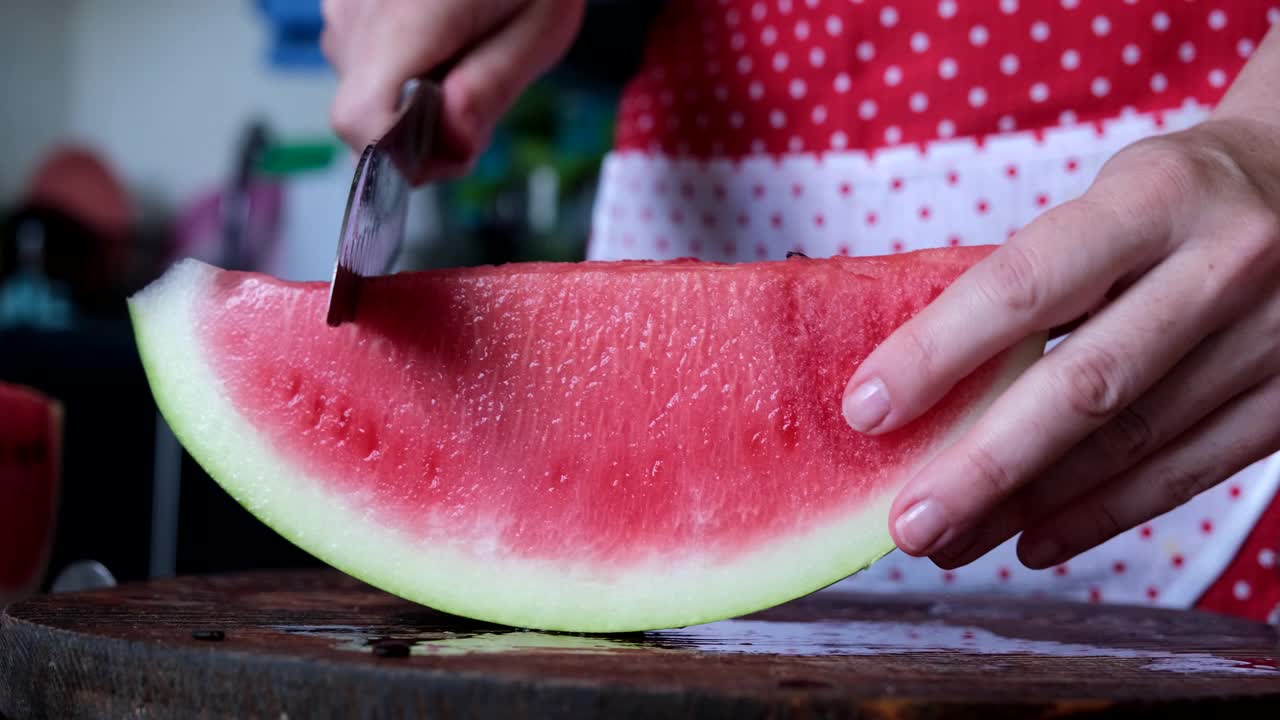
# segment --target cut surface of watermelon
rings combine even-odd
[[[400,274],[365,284],[357,322],[332,329],[324,323],[327,283],[289,283],[185,261],[129,301],[139,344],[158,406],[188,450],[230,494],[284,537],[345,572],[409,599],[460,615],[521,627],[588,632],[625,631],[683,626],[743,614],[811,592],[864,568],[894,548],[887,529],[888,505],[910,474],[960,431],[1043,350],[1043,338],[1031,339],[974,372],[931,412],[901,431],[875,438],[854,433],[841,418],[841,395],[850,373],[881,340],[930,301],[990,248],[964,248],[873,258],[798,259],[731,266],[694,261],[531,264]]]
[[[59,487],[62,419],[61,405],[39,392],[22,386],[0,383],[0,606],[23,597],[37,590],[44,573],[51,545]]]

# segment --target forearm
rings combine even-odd
[[[1280,24],[1272,26],[1252,55],[1216,109],[1214,115],[1219,118],[1237,118],[1263,122],[1280,126],[1280,45]]]

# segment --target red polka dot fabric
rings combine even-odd
[[[1103,120],[1126,110],[1145,112],[1175,108],[1190,100],[1207,106],[1216,103],[1260,40],[1270,21],[1280,17],[1280,3],[1252,0],[1231,2],[1146,0],[693,0],[669,3],[656,26],[642,71],[629,85],[621,102],[617,148],[706,157],[864,149]]]
[[[812,256],[888,254],[938,246],[1002,243],[1046,210],[1084,194],[1106,159],[1133,142],[1203,122],[1280,15],[1280,0],[682,0],[668,4],[653,32],[645,62],[622,96],[615,148],[603,165],[588,250],[590,259],[698,257],[723,262],[778,260],[794,249]],[[1058,567],[1036,573],[1021,566],[1012,540],[970,565],[952,572],[897,552],[841,584],[865,592],[995,593],[1211,610],[1280,623],[1280,455],[1255,464],[1191,501]]]

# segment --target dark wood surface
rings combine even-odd
[[[1165,717],[1172,708],[1228,711],[1231,718],[1280,717],[1280,643],[1275,628],[1209,614],[1027,601],[868,596],[828,591],[742,619],[670,631],[618,636],[578,636],[511,631],[433,612],[329,571],[176,579],[88,593],[41,597],[10,607],[0,619],[0,716],[11,718],[326,718],[710,718]]]

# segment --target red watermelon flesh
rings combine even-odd
[[[0,606],[35,592],[43,578],[52,539],[60,473],[61,417],[60,405],[32,389],[0,382]]]
[[[718,619],[791,599],[861,569],[893,547],[887,531],[887,505],[906,478],[1042,351],[1042,337],[990,362],[956,387],[941,405],[908,428],[878,439],[853,432],[840,417],[841,394],[851,372],[878,343],[990,249],[968,248],[877,258],[809,260],[726,265],[689,261],[517,265],[396,275],[369,283],[362,291],[359,322],[334,329],[323,323],[328,284],[297,284],[185,262],[131,301],[140,346],[160,407],[188,449],[230,493],[283,535],[339,568],[405,597],[460,614],[525,627],[587,631],[651,629]]]

